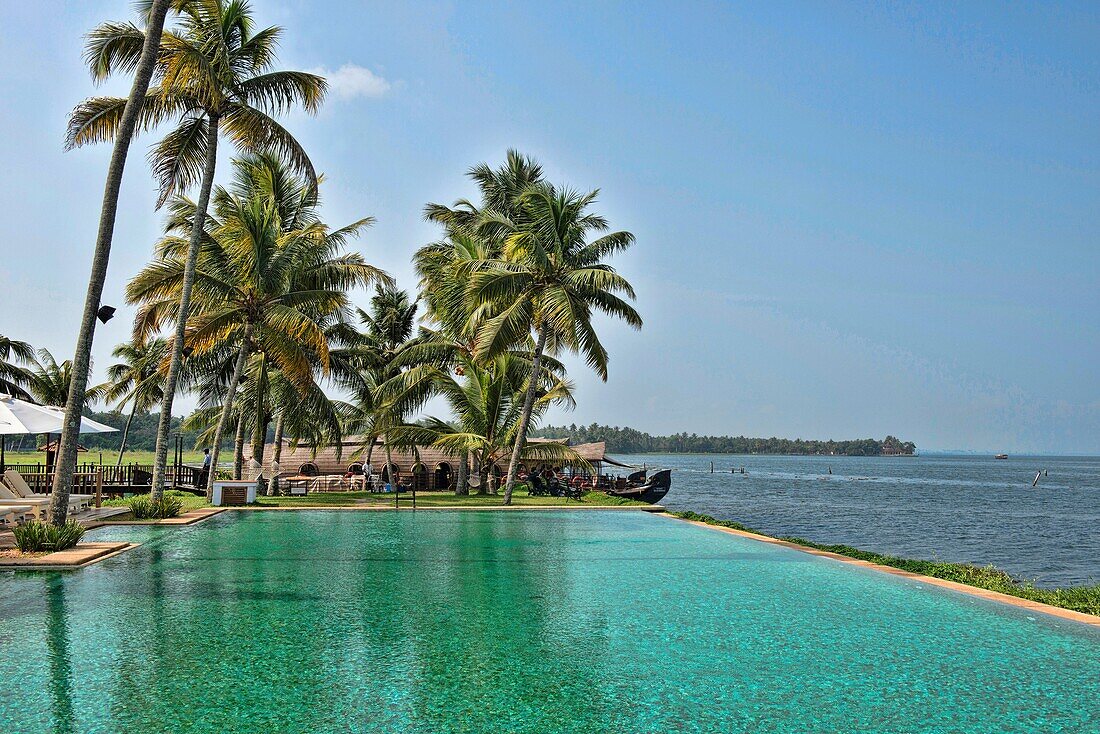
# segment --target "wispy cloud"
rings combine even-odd
[[[370,98],[378,98],[384,96],[393,86],[389,81],[367,68],[351,63],[347,63],[332,71],[321,66],[310,71],[326,78],[329,85],[330,93],[340,100],[349,100],[361,97]]]

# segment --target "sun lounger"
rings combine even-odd
[[[0,508],[16,508],[14,507],[27,508],[22,512],[32,514],[37,520],[46,520],[49,508],[49,500],[25,500],[19,499],[5,487],[0,484]]]
[[[41,493],[34,493],[24,479],[17,471],[9,469],[4,472],[2,484],[6,485],[8,489],[17,495],[17,499],[31,500],[36,499],[49,499],[49,495]],[[70,494],[69,499],[69,510],[78,512],[88,509],[92,499],[86,496]]]
[[[28,505],[6,505],[0,504],[0,524],[5,525],[13,525],[24,520],[26,515],[33,513],[33,508]]]

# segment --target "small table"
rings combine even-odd
[[[283,478],[282,481],[286,483],[289,495],[304,495],[308,493],[310,484],[316,477],[300,474]]]

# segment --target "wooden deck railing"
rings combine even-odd
[[[126,491],[131,487],[138,492],[151,486],[153,466],[133,463],[119,466],[111,465],[100,465],[90,462],[77,465],[74,475],[73,492],[79,494],[95,494],[97,472],[102,470],[104,488],[110,492]],[[5,469],[14,469],[20,473],[33,491],[37,493],[49,493],[52,486],[52,476],[47,475],[44,464],[5,464]],[[166,485],[170,487],[181,486],[193,487],[198,485],[202,468],[184,465],[178,466],[168,465],[166,469]]]

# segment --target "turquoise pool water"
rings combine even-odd
[[[664,518],[629,512],[317,512],[228,513],[189,528],[118,527],[89,535],[142,541],[138,549],[77,573],[0,574],[0,731],[12,732],[598,732],[1100,732],[1100,636],[1095,630]]]

